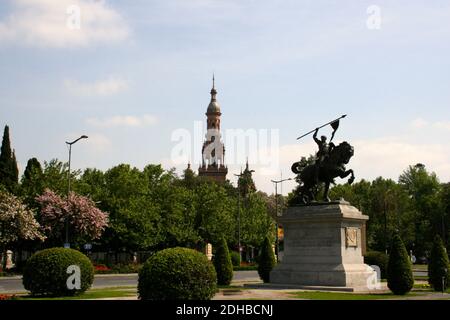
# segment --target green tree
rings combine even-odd
[[[430,250],[433,242],[434,234],[440,234],[442,217],[439,195],[441,186],[435,173],[429,173],[423,164],[417,164],[414,166],[410,166],[399,176],[399,183],[409,195],[413,204],[415,237],[414,241],[416,254],[420,256],[426,256]]]
[[[5,126],[4,131],[1,149],[0,156],[0,183],[4,185],[6,189],[10,192],[15,193],[18,183],[18,169],[15,154],[12,150],[11,147],[9,128],[8,126]]]
[[[28,162],[21,180],[20,189],[20,193],[26,204],[31,208],[37,208],[37,203],[35,199],[38,196],[44,191],[43,182],[43,172],[42,167],[39,161],[35,158],[30,158]]]
[[[389,257],[388,268],[388,273],[387,277],[388,287],[394,294],[399,295],[403,295],[409,292],[413,288],[414,280],[412,270],[411,262],[405,247],[398,233],[396,233],[393,237],[391,249]]]
[[[199,240],[198,231],[194,229],[195,215],[196,215],[193,204],[194,198],[191,189],[180,186],[179,181],[173,171],[166,171],[159,165],[149,165],[144,168],[143,173],[149,186],[152,202],[158,205],[160,213],[160,217],[161,235],[162,239],[159,248],[163,248],[180,246],[189,247],[194,247]]]
[[[265,283],[270,282],[270,273],[276,264],[275,257],[273,250],[272,245],[268,237],[266,237],[261,245],[260,250],[260,254],[258,264],[258,273],[260,277]]]
[[[96,193],[102,197],[93,200],[102,202],[98,206],[103,210],[109,213],[109,228],[107,228],[103,237],[103,245],[108,248],[116,251],[129,250],[127,251],[148,250],[158,246],[163,237],[161,235],[163,226],[160,226],[160,209],[157,203],[154,203],[149,188],[150,183],[144,179],[143,174],[136,168],[132,168],[128,165],[122,164],[107,170],[104,174],[105,192]]]
[[[193,189],[197,183],[198,180],[197,177],[192,169],[190,164],[188,164],[188,167],[184,170],[183,175],[181,181],[183,186],[189,189]]]
[[[440,199],[441,209],[440,207],[441,219],[441,230],[440,234],[442,234],[442,238],[445,247],[449,247],[450,231],[450,183],[446,183],[441,186]]]
[[[428,267],[428,281],[429,283],[435,291],[443,291],[447,289],[449,283],[450,277],[450,269],[449,260],[447,252],[439,235],[436,235],[434,240],[429,262]]]
[[[337,185],[331,189],[330,194],[332,199],[337,199],[342,198],[348,201],[353,205],[357,207],[365,214],[369,216],[369,220],[366,226],[367,243],[369,248],[376,251],[384,251],[389,250],[392,235],[395,230],[400,230],[400,235],[407,245],[412,248],[415,238],[413,204],[409,195],[404,188],[393,180],[378,177],[371,182],[363,180],[352,185]]]
[[[43,189],[47,188],[52,190],[58,194],[67,196],[68,190],[68,163],[61,162],[57,159],[53,159],[49,161],[44,161],[44,165],[42,177],[42,185]],[[77,179],[80,174],[80,170],[71,170],[71,176],[72,190],[77,192]]]
[[[227,243],[224,237],[222,237],[221,241],[217,244],[213,261],[214,265],[217,275],[217,280],[219,285],[228,285],[231,283],[233,276],[233,267]]]
[[[90,197],[96,201],[101,206],[105,200],[108,193],[104,172],[100,170],[93,168],[89,168],[84,170],[79,179],[75,183],[75,190],[79,193]]]
[[[11,166],[12,178],[14,182],[14,187],[17,188],[19,179],[19,171],[16,157],[15,150],[13,150],[13,152],[11,162]]]
[[[275,222],[269,211],[270,210],[267,195],[261,192],[256,192],[258,193],[249,194],[247,198],[246,204],[241,213],[241,240],[243,244],[258,247],[264,240],[267,235],[272,242],[275,236]]]
[[[194,191],[195,201],[195,213],[194,228],[198,231],[202,241],[201,245],[208,243],[218,243],[223,235],[229,241],[233,243],[237,243],[237,201],[236,197],[230,197],[223,185],[210,181],[202,181]]]
[[[276,264],[275,257],[274,251],[273,253],[272,243],[269,239],[269,237],[266,237],[260,247],[260,254],[258,258],[258,273],[260,278],[265,282],[270,282],[270,273]]]

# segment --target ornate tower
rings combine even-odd
[[[205,176],[216,181],[225,181],[228,170],[224,162],[225,152],[225,148],[221,138],[220,128],[221,114],[220,106],[218,103],[216,98],[217,92],[215,88],[215,79],[213,75],[213,86],[211,90],[211,100],[208,106],[206,114],[207,118],[207,131],[202,150],[202,164],[199,168],[199,176]]]

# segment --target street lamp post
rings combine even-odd
[[[242,172],[241,174],[233,174],[237,177],[238,177],[237,187],[238,195],[238,241],[239,259],[239,265],[241,265],[242,258],[241,243],[241,235],[240,216],[241,212],[240,207],[240,193],[239,178],[243,176]]]
[[[69,152],[68,173],[68,192],[67,199],[69,200],[71,189],[71,160],[72,146],[80,140],[82,139],[86,139],[89,137],[85,135],[82,135],[81,137],[71,142],[66,142],[66,143],[69,147]],[[68,217],[66,217],[65,222],[65,242],[64,247],[69,248],[70,248],[69,237],[69,228]]]
[[[278,183],[283,183],[281,182],[292,180],[292,178],[288,178],[286,179],[282,179],[277,181],[275,180],[271,180],[275,185],[275,189],[276,211],[276,217],[278,217]],[[276,225],[275,223],[276,229],[276,237],[275,250],[276,254],[277,262],[279,261],[279,247],[278,228],[278,224],[277,219],[275,219]]]

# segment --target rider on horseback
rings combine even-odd
[[[317,133],[318,135],[319,128],[316,128],[315,132],[313,136],[314,141],[316,142],[319,148],[319,150],[316,155],[315,168],[315,180],[317,184],[319,181],[319,171],[322,166],[324,162],[329,156],[335,146],[332,142],[328,143],[327,144],[327,140],[326,136],[321,136],[321,137],[320,141],[317,137]]]

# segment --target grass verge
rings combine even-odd
[[[38,297],[27,295],[29,296],[19,296],[17,300],[87,300],[98,299],[115,298],[132,297],[137,295],[135,287],[129,288],[119,287],[121,288],[109,288],[91,289],[80,295],[68,297]]]
[[[359,294],[353,293],[331,292],[307,291],[298,292],[290,293],[293,297],[300,299],[321,300],[372,300],[387,299],[399,297],[391,293],[371,294]],[[405,296],[413,296],[418,295],[415,293],[410,293]]]

